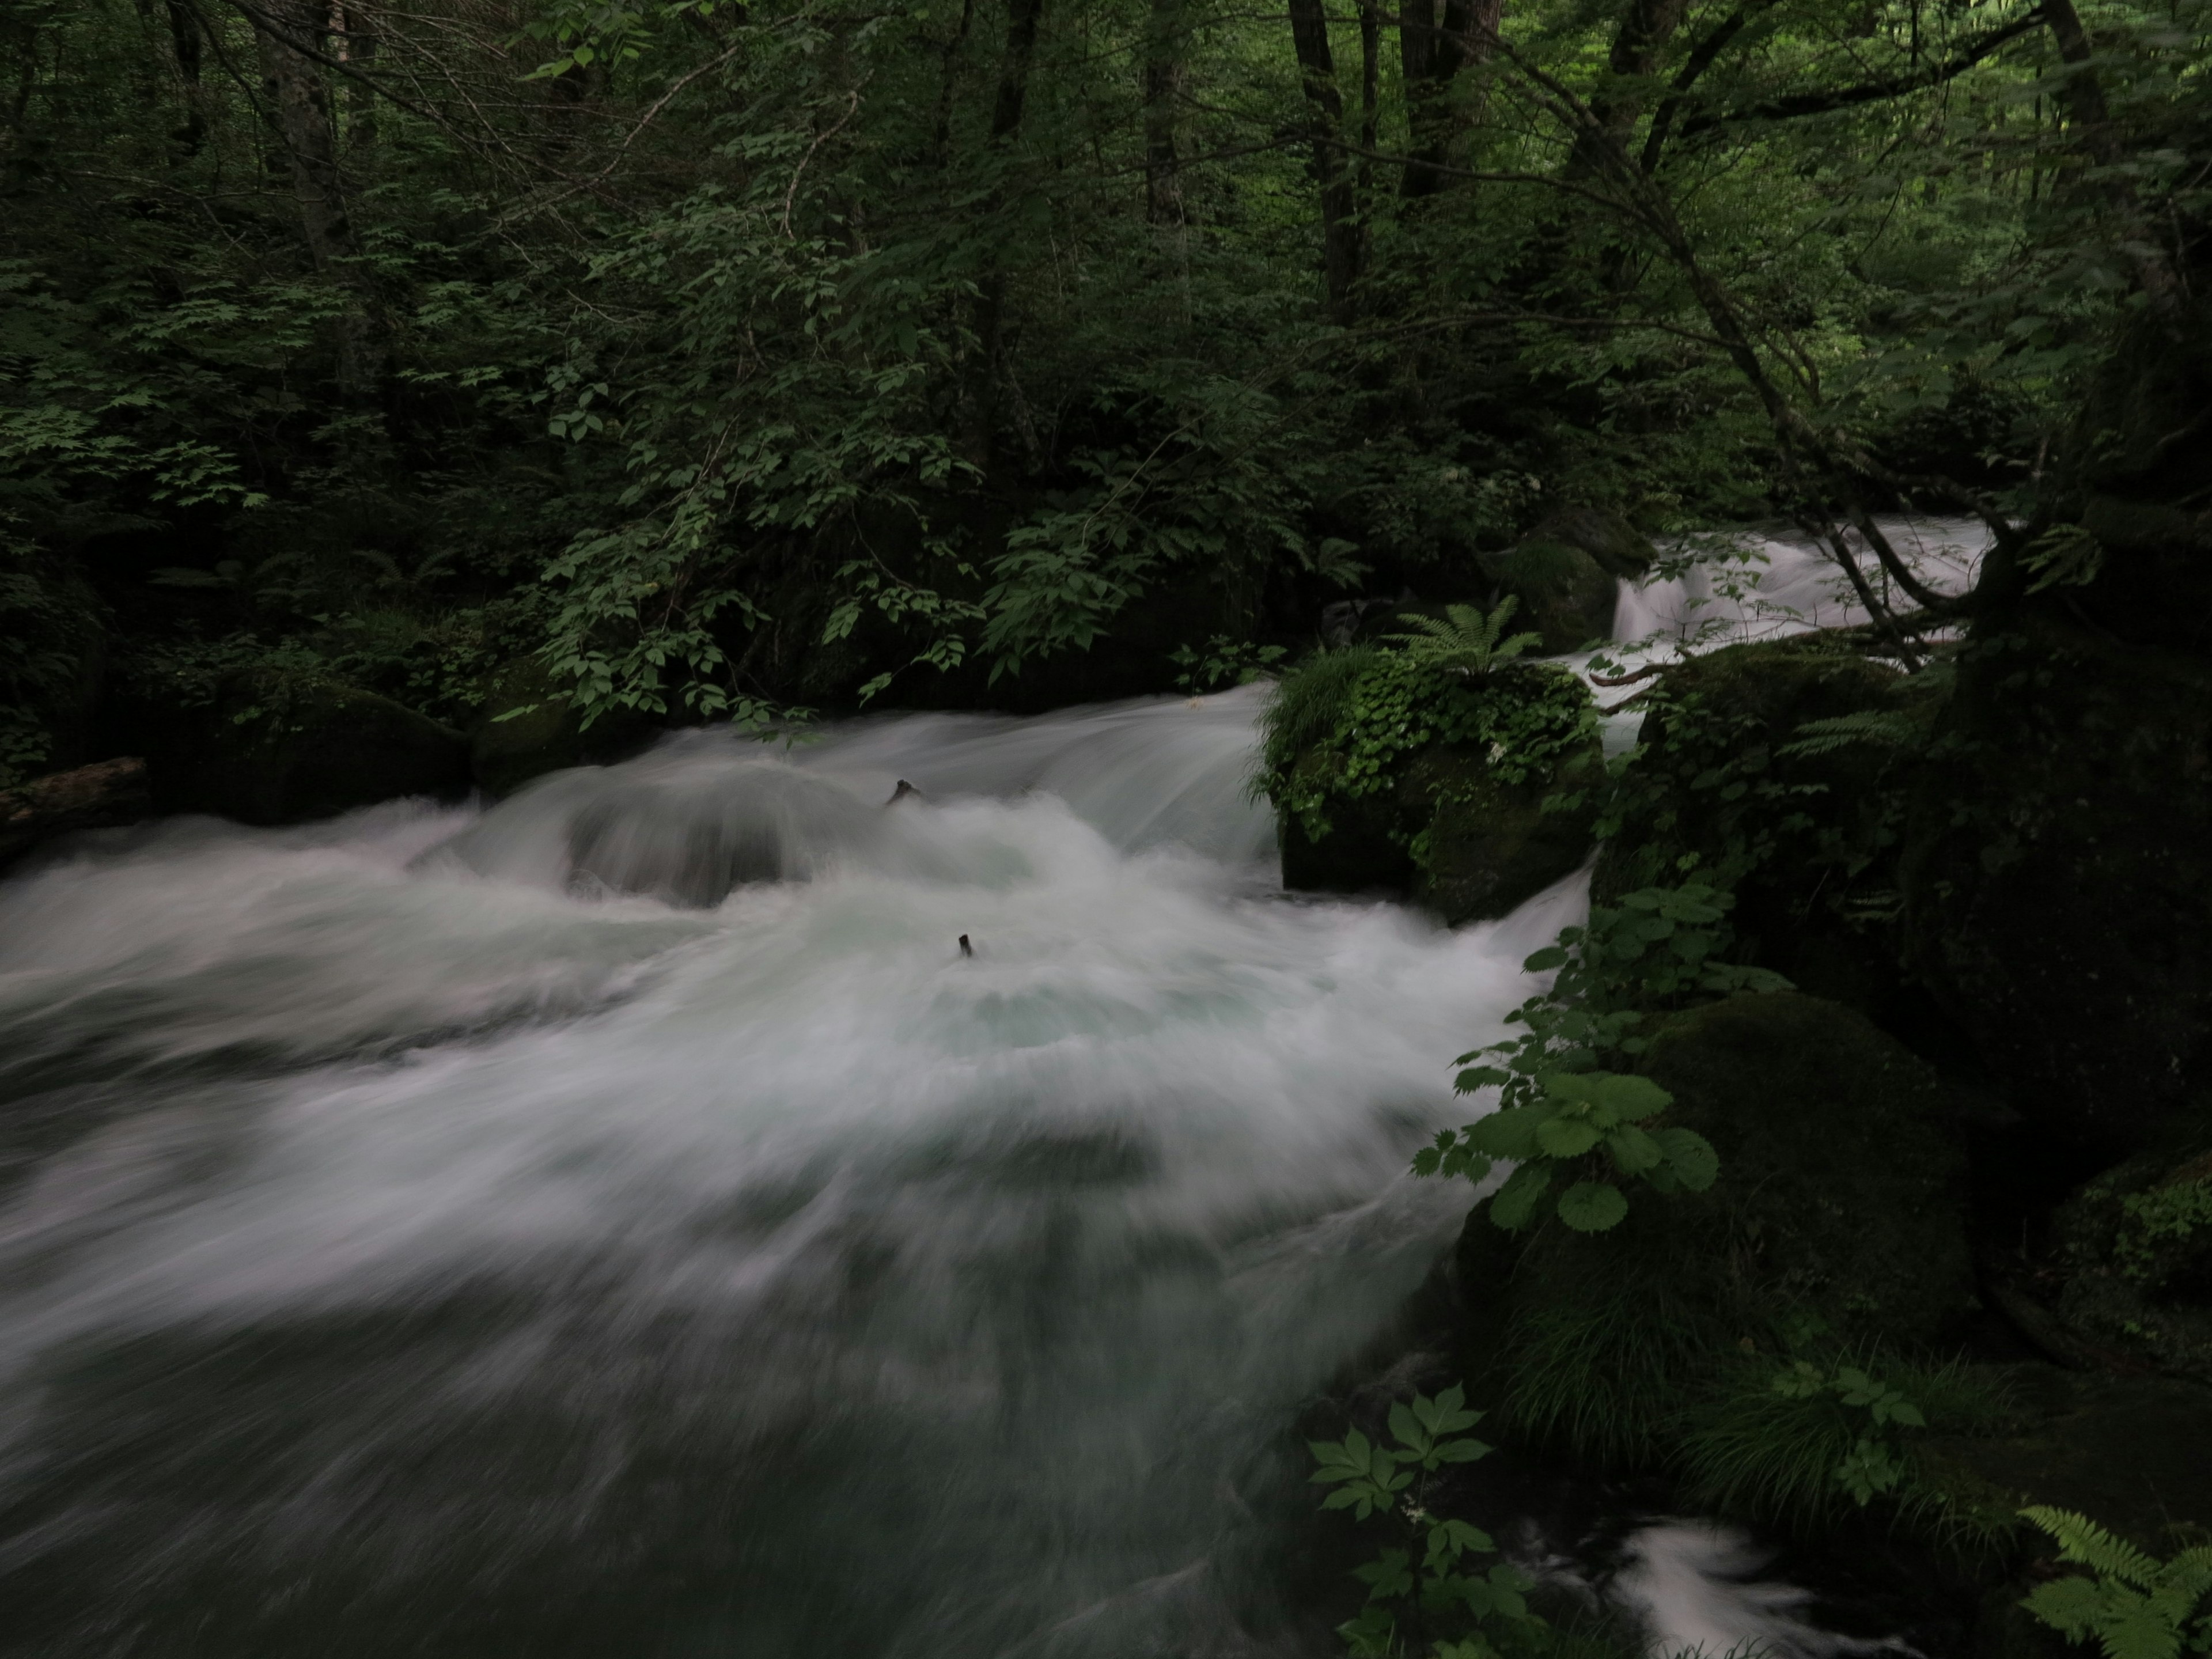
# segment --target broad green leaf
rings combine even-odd
[[[1532,1221],[1537,1203],[1550,1187],[1552,1177],[1548,1168],[1533,1164],[1521,1165],[1492,1198],[1489,1214],[1494,1224],[1509,1231],[1517,1231]]]
[[[1600,1131],[1586,1121],[1564,1117],[1553,1117],[1538,1123],[1535,1132],[1535,1140],[1541,1152],[1555,1158],[1571,1158],[1589,1152],[1599,1143]]]
[[[1720,1159],[1710,1143],[1698,1133],[1678,1126],[1659,1130],[1656,1137],[1667,1158],[1669,1172],[1685,1188],[1694,1193],[1710,1189],[1720,1171]]]
[[[1626,1218],[1628,1208],[1626,1200],[1619,1188],[1609,1184],[1586,1181],[1575,1183],[1559,1196],[1557,1211],[1563,1223],[1582,1232],[1597,1232],[1610,1230]]]

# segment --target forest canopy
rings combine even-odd
[[[1979,517],[2063,567],[2048,479],[2118,329],[2175,299],[2206,202],[2205,7],[2062,0],[1290,0],[1286,12],[1176,0],[0,0],[0,782],[72,760],[71,714],[88,672],[187,690],[239,672],[328,677],[463,724],[501,665],[534,657],[589,714],[779,720],[796,710],[1040,701],[1231,679],[1262,649],[1310,641],[1322,605],[1360,592],[1449,594],[1450,572],[1567,502],[1613,508],[1653,532],[1777,517],[1830,540],[1896,507]],[[1942,609],[1905,583],[1897,609]]]

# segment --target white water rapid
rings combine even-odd
[[[557,775],[486,811],[398,803],[285,831],[185,819],[84,838],[0,884],[0,1652],[33,1656],[984,1659],[988,1656],[1289,1656],[1330,1650],[1298,1613],[1285,1541],[1313,1502],[1285,1431],[1298,1404],[1386,1326],[1461,1221],[1467,1192],[1404,1176],[1408,1150],[1436,1124],[1460,1121],[1448,1067],[1533,988],[1517,965],[1583,905],[1571,881],[1501,921],[1449,932],[1387,903],[1292,902],[1276,890],[1268,817],[1244,798],[1257,690],[1048,715],[881,717],[783,752],[719,732],[685,733],[629,764]],[[1645,1609],[1656,1648],[1679,1646],[1657,1605]],[[1635,599],[1656,616],[1690,596],[1662,588]]]

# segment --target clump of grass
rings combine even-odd
[[[1383,654],[1378,647],[1362,643],[1310,654],[1280,679],[1260,720],[1262,748],[1261,769],[1253,786],[1255,793],[1263,793],[1266,778],[1286,772],[1302,752],[1331,735],[1348,708],[1356,682]]]
[[[1887,1433],[1833,1392],[1792,1393],[1776,1387],[1784,1370],[1773,1360],[1746,1358],[1713,1373],[1701,1398],[1683,1413],[1678,1462],[1693,1501],[1733,1516],[1802,1533],[1823,1530],[1868,1507],[1838,1474],[1870,1435],[1880,1439],[1899,1467],[1896,1484],[1876,1499],[1897,1525],[1922,1537],[1966,1549],[1990,1529],[1978,1510],[1917,1453],[1916,1431]],[[1843,1355],[1837,1363],[1873,1376],[1910,1401],[1931,1432],[1968,1435],[1994,1431],[2005,1420],[2006,1401],[1985,1382],[1958,1363],[1929,1365],[1869,1347]]]
[[[1717,1336],[1709,1318],[1653,1284],[1626,1279],[1577,1287],[1577,1293],[1554,1299],[1521,1322],[1512,1335],[1513,1363],[1509,1382],[1511,1415],[1516,1428],[1530,1437],[1605,1463],[1647,1466],[1664,1462],[1684,1401],[1696,1395],[1710,1370]]]

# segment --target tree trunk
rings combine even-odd
[[[1492,53],[1504,0],[1443,0],[1441,25],[1437,16],[1437,0],[1410,0],[1401,25],[1401,71],[1411,140],[1411,156],[1401,174],[1401,194],[1409,198],[1427,196],[1443,189],[1450,179],[1440,169],[1449,162],[1452,149],[1460,134],[1480,117],[1480,106],[1471,101],[1455,106],[1451,93],[1460,70],[1486,61]]]
[[[175,65],[180,85],[183,119],[170,135],[181,159],[189,160],[198,155],[205,140],[205,120],[202,81],[204,44],[198,20],[187,0],[167,0],[166,9]]]
[[[1293,40],[1306,97],[1314,112],[1313,151],[1322,223],[1324,276],[1329,313],[1339,323],[1349,323],[1353,314],[1352,291],[1359,274],[1359,224],[1353,173],[1344,144],[1344,115],[1322,0],[1289,0]]]
[[[1185,221],[1176,142],[1176,106],[1182,89],[1186,40],[1182,27],[1182,0],[1153,0],[1149,15],[1143,87],[1143,124],[1146,150],[1146,221],[1156,225],[1181,226]]]
[[[330,89],[323,65],[316,58],[329,45],[330,14],[323,0],[270,0],[247,14],[255,28],[267,111],[287,155],[305,244],[317,270],[355,295],[356,309],[339,324],[337,378],[342,400],[358,410],[376,397],[383,378],[384,358],[368,278],[358,264],[359,245],[348,210]]]
[[[1003,337],[1006,279],[995,252],[987,256],[974,314],[975,354],[969,372],[969,431],[966,449],[975,464],[988,471],[992,459],[1001,382],[1005,377]],[[1043,0],[1012,0],[1007,33],[988,144],[996,165],[1002,167],[1021,122]],[[1005,204],[1003,180],[994,183],[986,212],[995,212]]]
[[[377,141],[377,96],[373,88],[358,81],[349,81],[347,88],[344,141],[347,151],[355,156],[365,156],[374,150]],[[379,36],[373,11],[362,5],[347,5],[338,15],[345,34],[337,53],[341,59],[364,71],[373,68],[379,49]]]
[[[1604,134],[1587,132],[1578,137],[1567,165],[1570,176],[1589,176],[1604,171],[1600,150],[1607,142],[1623,149],[1644,109],[1649,82],[1687,10],[1686,0],[1629,0],[1609,51],[1608,67],[1613,81],[1590,100],[1589,106]]]

